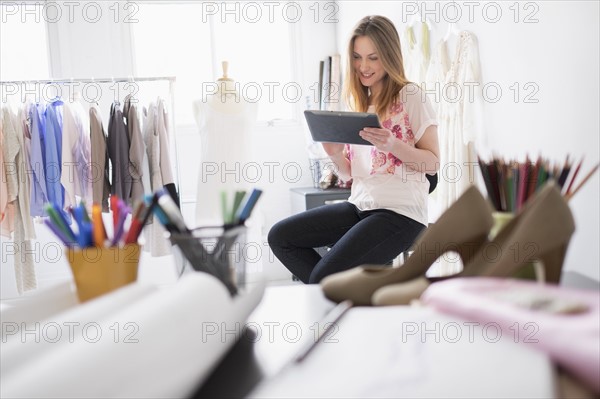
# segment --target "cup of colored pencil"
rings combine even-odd
[[[81,303],[110,292],[131,283],[137,281],[139,260],[141,251],[141,247],[137,244],[128,244],[121,247],[111,247],[67,248],[67,256],[77,289],[77,294]]]
[[[506,160],[494,156],[491,161],[485,161],[478,157],[478,161],[489,199],[496,211],[515,213],[521,209],[527,200],[533,196],[549,179],[555,180],[566,200],[570,200],[589,180],[599,168],[600,164],[596,164],[582,178],[580,173],[583,162],[583,158],[575,164],[567,157],[564,163],[553,163],[539,156],[534,162],[527,157],[523,163],[516,160]]]
[[[572,198],[583,186],[597,170],[599,165],[594,166],[583,178],[579,179],[583,158],[575,165],[571,163],[568,156],[563,164],[552,164],[549,160],[538,157],[534,162],[527,157],[524,163],[514,160],[505,161],[503,158],[493,157],[491,161],[485,161],[478,157],[478,161],[489,199],[495,210],[492,215],[494,220],[494,224],[490,232],[490,239],[497,235],[532,196],[550,179],[555,180],[566,200]],[[543,266],[536,262],[531,262],[511,277],[543,281]]]
[[[44,222],[50,229],[65,245],[65,253],[71,269],[77,289],[79,300],[83,302],[114,290],[137,280],[138,269],[141,247],[137,241],[143,226],[152,210],[151,198],[137,204],[134,212],[117,196],[111,196],[112,224],[112,234],[110,238],[103,220],[101,206],[95,203],[91,208],[91,216],[83,203],[65,210],[54,204],[46,204],[45,209],[47,217]]]

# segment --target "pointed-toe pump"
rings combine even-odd
[[[444,253],[450,251],[457,251],[464,264],[468,263],[477,251],[486,241],[493,222],[492,209],[489,203],[475,186],[470,186],[439,218],[437,222],[422,233],[413,246],[414,252],[400,268],[393,268],[381,266],[361,266],[342,272],[334,274],[323,279],[321,285],[326,297],[338,303],[349,298],[356,305],[370,305],[373,293],[382,286],[410,280],[423,275],[432,264]]]
[[[371,305],[376,306],[405,305],[410,304],[412,300],[418,299],[424,291],[428,288],[431,283],[427,277],[422,276],[408,281],[384,286],[375,291],[371,299]]]
[[[543,280],[548,283],[556,284],[560,282],[563,263],[570,240],[575,230],[575,222],[571,211],[565,199],[562,195],[556,183],[550,181],[527,203],[519,214],[504,227],[494,239],[482,247],[469,264],[465,264],[464,270],[457,275],[464,277],[475,276],[508,277],[513,275],[521,268],[533,261],[537,260],[542,263],[544,273]]]
[[[511,277],[521,268],[535,260],[541,261],[544,273],[543,280],[549,283],[559,283],[564,259],[570,238],[575,230],[574,220],[569,207],[555,183],[550,182],[527,203],[520,213],[507,224],[492,241],[486,242],[465,266],[462,272],[448,277],[428,279],[423,275],[412,280],[385,286],[374,292],[371,301],[373,305],[408,305],[412,299],[417,299],[432,282],[449,278],[478,276],[499,277]]]

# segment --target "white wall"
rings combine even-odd
[[[276,222],[291,214],[290,188],[310,186],[312,182],[308,159],[306,132],[301,112],[305,107],[305,97],[312,94],[311,88],[318,80],[319,60],[335,52],[335,24],[324,21],[329,1],[320,3],[322,15],[315,21],[315,2],[302,2],[302,16],[293,27],[298,45],[294,65],[297,82],[302,86],[303,96],[297,107],[297,120],[282,127],[257,126],[252,132],[252,161],[261,165],[277,163],[273,174],[269,175],[267,166],[262,170],[263,176],[255,185],[265,190],[251,221],[256,228],[252,230],[250,238],[256,248],[261,248],[260,259],[249,266],[256,271],[264,271],[270,280],[285,279],[289,280],[291,275],[272,255],[266,246],[266,235],[270,227]],[[101,7],[104,17],[93,23],[81,18],[83,5],[78,5],[73,22],[64,15],[55,22],[48,25],[52,78],[84,78],[128,77],[135,74],[131,43],[130,25],[114,22],[115,3],[111,2],[93,2]],[[178,153],[183,214],[191,226],[195,223],[195,197],[200,161],[198,157],[200,141],[196,125],[177,125],[175,130]],[[68,265],[62,257],[52,254],[51,262],[45,262],[42,255],[36,267],[39,285],[44,286],[69,277]],[[152,258],[144,254],[142,277],[166,282],[173,281],[172,256]],[[12,257],[2,256],[0,298],[17,297]],[[37,226],[41,247],[54,239],[43,226]],[[115,92],[103,86],[103,99],[111,100]],[[176,107],[192,107],[192,104],[175,104]],[[301,174],[297,175],[295,165],[301,165]],[[121,8],[121,23],[125,13]],[[292,166],[286,171],[287,164]]]
[[[459,28],[472,30],[478,37],[484,82],[497,82],[503,89],[503,95],[497,103],[485,104],[486,147],[506,156],[536,155],[540,153],[549,158],[560,160],[568,153],[577,159],[585,154],[584,171],[598,161],[599,55],[598,2],[551,1],[530,3],[539,6],[538,10],[520,7],[520,20],[532,12],[539,22],[534,24],[514,23],[514,11],[508,8],[514,3],[497,2],[502,8],[503,16],[498,23],[487,22],[494,15],[490,7],[485,19],[481,11],[489,2],[476,4],[473,22],[469,22],[466,5],[458,1],[464,14],[459,23]],[[364,15],[381,14],[390,17],[400,29],[409,18],[403,15],[403,10],[434,10],[429,15],[434,24],[432,44],[445,35],[447,25],[444,8],[448,2],[338,1],[339,10],[332,9],[330,1],[320,2],[320,13],[315,23],[314,2],[303,2],[303,16],[297,26],[299,44],[296,65],[299,82],[307,95],[312,91],[308,88],[318,80],[318,61],[337,51],[344,55],[347,38],[354,24]],[[130,33],[127,26],[103,18],[103,24],[71,23],[63,18],[59,24],[49,26],[52,73],[55,78],[122,77],[133,74]],[[262,127],[253,131],[253,161],[258,162],[300,163],[304,173],[296,183],[278,173],[272,181],[260,181],[265,192],[256,215],[256,223],[261,227],[254,238],[259,245],[263,245],[266,233],[272,224],[291,213],[289,189],[295,186],[306,186],[312,184],[308,165],[306,133],[303,122],[284,128]],[[570,203],[576,220],[577,230],[571,242],[565,266],[600,281],[598,173]],[[198,168],[193,149],[199,145],[194,126],[181,126],[176,130],[180,159],[180,182],[187,187],[186,194],[194,191]],[[533,96],[540,101],[535,104],[513,101],[510,86],[514,83],[536,83],[540,90]],[[38,265],[38,276],[41,283],[61,278],[69,272],[65,263],[58,262]],[[16,295],[11,259],[3,257],[0,295],[4,298]],[[273,278],[287,278],[288,274],[263,248],[262,267]],[[161,273],[164,263],[173,261],[169,257],[143,260],[154,275],[167,280],[172,277],[168,272]],[[194,199],[186,195],[183,209],[188,219],[193,221]],[[332,13],[338,24],[325,19]],[[51,239],[43,231],[40,242]],[[176,104],[185,107],[191,104]]]
[[[445,36],[449,20],[455,20],[454,10],[459,9],[462,13],[458,23],[458,28],[472,31],[478,37],[483,84],[489,84],[502,88],[502,95],[493,104],[491,91],[484,109],[484,140],[478,144],[478,150],[484,154],[491,151],[502,156],[523,159],[526,153],[535,158],[539,154],[562,163],[568,153],[574,159],[578,160],[585,155],[583,170],[588,171],[599,161],[599,26],[598,21],[599,3],[583,1],[489,2],[456,2],[459,8],[451,8],[450,2],[419,2],[377,1],[367,2],[340,1],[340,22],[337,26],[338,48],[343,55],[347,39],[355,23],[366,15],[381,14],[391,19],[399,30],[403,29],[416,9],[429,17],[433,26],[432,45]],[[571,241],[564,267],[584,274],[596,280],[600,280],[599,239],[599,178],[597,173],[569,203],[575,218],[576,231]],[[520,90],[520,98],[515,102],[516,82]],[[525,102],[526,95],[537,103]],[[495,14],[498,8],[502,14]]]

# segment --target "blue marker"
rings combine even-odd
[[[262,193],[262,190],[258,189],[254,189],[244,200],[240,207],[237,216],[236,214],[236,219],[237,223],[242,224],[249,218],[256,204]]]

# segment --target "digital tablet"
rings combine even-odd
[[[366,127],[381,127],[377,114],[356,112],[321,111],[315,110],[305,110],[304,112],[311,135],[314,141],[319,142],[327,142],[366,145],[373,145],[359,136],[359,131]]]

